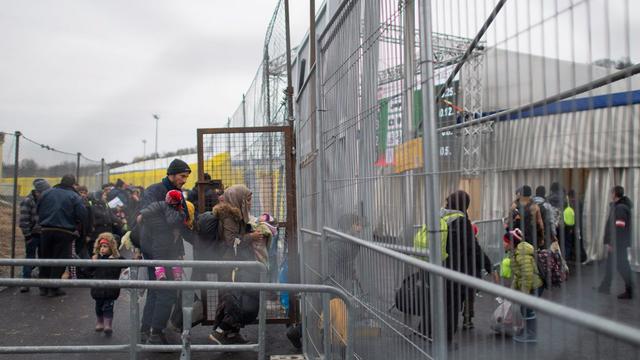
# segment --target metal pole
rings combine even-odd
[[[155,134],[155,157],[156,159],[159,157],[158,150],[158,134],[159,120],[159,116],[156,114],[153,115],[153,116],[156,121]]]
[[[129,290],[130,298],[130,316],[131,320],[130,327],[130,343],[129,356],[130,360],[138,360],[137,344],[139,343],[139,330],[138,332],[139,318],[138,289],[133,288]],[[130,279],[137,280],[138,278],[138,267],[130,267]]]
[[[292,78],[291,55],[290,29],[289,8],[289,0],[284,0],[285,20],[285,27],[286,49],[287,80],[287,87],[286,91],[287,99],[287,113],[289,126],[293,126],[294,117],[293,110],[293,95]]]
[[[436,99],[440,99],[443,95],[447,88],[450,86],[458,72],[462,69],[462,67],[475,49],[483,36],[507,0],[500,0],[498,4],[494,8],[492,12],[487,19],[480,30],[476,35],[462,57],[458,62],[456,66],[442,87],[438,94]]]
[[[105,160],[103,157],[101,160],[101,184],[99,185],[102,185],[106,183],[105,180]]]
[[[326,193],[324,190],[324,168],[325,148],[323,142],[320,104],[322,103],[321,98],[321,88],[322,84],[320,70],[321,56],[316,52],[314,62],[316,66],[315,71],[315,116],[316,120],[315,124],[315,129],[316,136],[319,136],[318,147],[319,147],[316,172],[317,178],[317,189],[320,199],[318,218],[319,230],[325,226],[325,217],[324,215],[326,203]],[[331,360],[332,356],[331,351],[331,347],[330,300],[328,295],[322,293],[323,332],[323,343],[324,359]],[[321,230],[322,234],[321,245],[321,271],[324,285],[329,281],[328,255],[328,239],[325,231]],[[319,46],[318,39],[310,38],[310,42],[314,42]]]
[[[183,321],[183,329],[181,338],[182,342],[182,349],[180,357],[180,360],[191,360],[191,337],[192,315],[194,299],[194,290],[185,290],[181,292],[182,301]]]
[[[438,136],[436,129],[435,88],[433,75],[434,71],[434,64],[432,44],[432,35],[431,0],[419,1],[420,19],[420,40],[422,97],[424,130],[423,135],[423,154],[425,174],[425,222],[429,230],[430,242],[430,262],[440,265],[442,256],[440,244],[441,240],[439,214],[440,194]],[[445,289],[442,277],[430,274],[430,290],[433,337],[433,358],[447,360],[447,341],[445,321],[446,311],[444,300]]]
[[[265,291],[260,291],[259,296],[259,303],[258,326],[258,343],[259,347],[258,354],[258,359],[263,360],[265,359],[266,351],[266,295]],[[264,271],[260,273],[260,283],[267,283],[266,271],[265,273]],[[289,293],[292,295],[294,293]]]
[[[18,182],[19,162],[19,140],[22,133],[16,130],[15,135],[15,147],[14,170],[13,188],[12,217],[12,228],[11,251],[11,258],[14,259],[15,257],[16,237],[17,215]],[[15,274],[15,268],[11,265],[10,272],[10,277],[13,278]]]
[[[309,40],[309,67],[311,68],[316,62],[316,47],[317,43],[316,34],[316,27],[315,4],[315,0],[310,0],[309,3],[310,11],[309,16],[310,14]]]
[[[76,182],[79,183],[80,183],[80,170],[81,154],[79,151],[77,154],[76,172]]]

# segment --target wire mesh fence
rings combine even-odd
[[[267,221],[275,227],[275,232],[267,246],[269,269],[268,278],[270,282],[288,282],[296,279],[296,267],[290,267],[294,271],[289,273],[290,253],[296,254],[294,227],[291,210],[293,184],[287,163],[292,161],[292,136],[288,127],[248,127],[242,128],[198,129],[198,144],[199,152],[198,165],[199,191],[200,195],[198,207],[210,212],[215,203],[208,200],[206,195],[212,185],[223,195],[223,190],[233,185],[245,185],[252,193],[251,214],[256,215],[251,221],[256,224]],[[268,317],[271,322],[278,320],[288,321],[291,313],[295,313],[295,305],[287,293],[273,293],[268,300]],[[208,319],[213,319],[218,297],[213,292],[204,296],[207,300],[206,309],[208,313]],[[206,173],[210,180],[205,180]]]
[[[19,132],[11,133],[1,133],[2,139],[2,169],[0,175],[0,231],[0,258],[29,257],[37,257],[37,244],[40,233],[40,228],[36,220],[37,214],[37,200],[39,195],[48,188],[57,185],[64,175],[74,175],[80,190],[91,192],[98,191],[108,178],[108,168],[103,160],[93,160],[80,153],[70,153],[39,142]],[[28,269],[2,268],[1,276],[30,276]],[[40,190],[36,187],[36,179],[42,184]]]
[[[638,226],[640,215],[630,204],[638,202],[638,118],[640,50],[632,40],[638,4],[628,1],[502,1],[492,0],[368,1],[341,1],[318,36],[316,65],[296,95],[299,215],[303,248],[301,270],[306,282],[329,282],[346,290],[360,302],[367,336],[356,333],[356,353],[361,358],[404,355],[400,358],[440,358],[447,355],[431,345],[445,344],[452,358],[495,358],[521,352],[532,358],[568,353],[584,358],[637,356],[637,345],[623,346],[613,337],[569,324],[569,319],[540,316],[538,338],[545,348],[518,348],[511,336],[495,338],[489,326],[498,303],[485,294],[476,304],[475,330],[464,308],[466,300],[480,299],[476,292],[449,281],[434,282],[433,276],[423,276],[434,302],[424,305],[430,315],[440,310],[446,319],[422,318],[398,310],[397,291],[419,270],[359,249],[343,248],[333,253],[329,241],[327,264],[314,257],[323,242],[304,231],[320,232],[326,227],[472,275],[494,272],[507,259],[517,265],[518,251],[530,245],[532,269],[543,278],[552,272],[563,279],[549,279],[542,298],[638,327],[640,320],[627,305],[637,303],[635,274],[628,267],[638,269]],[[308,296],[304,298],[307,353],[318,357],[330,350],[315,327],[322,315],[333,308],[319,297]],[[548,270],[537,263],[553,255],[558,270]],[[448,340],[444,323],[458,330]],[[616,265],[625,281],[610,277]],[[426,327],[432,324],[436,343],[430,341]],[[625,194],[611,194],[615,185],[624,186]],[[624,291],[620,300],[602,293]],[[444,237],[442,247],[435,246],[438,232]],[[616,225],[615,208],[625,213]],[[342,271],[331,264],[342,258]],[[578,341],[558,341],[578,336]],[[526,330],[515,337],[528,336]]]

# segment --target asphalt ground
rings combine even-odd
[[[0,346],[37,345],[89,345],[126,344],[129,340],[129,307],[128,292],[124,289],[116,305],[113,336],[107,337],[93,330],[95,325],[94,304],[87,289],[67,289],[67,295],[59,298],[47,298],[39,296],[36,288],[27,293],[20,293],[16,287],[0,291]],[[491,315],[497,304],[493,296],[486,294],[479,294],[476,299],[475,329],[469,330],[460,330],[449,353],[451,359],[640,359],[640,349],[584,329],[580,329],[564,321],[538,313],[538,342],[534,344],[515,344],[511,338],[495,334],[490,328]],[[542,297],[568,306],[640,328],[640,300],[619,300],[614,296],[623,289],[621,281],[616,275],[611,295],[600,294],[593,289],[603,274],[602,263],[572,269],[572,277],[561,287],[546,292]],[[356,351],[361,358],[392,359],[409,359],[428,358],[416,348],[407,347],[407,338],[424,351],[430,353],[429,345],[408,332],[400,336],[389,327],[383,326],[380,335],[359,339]],[[282,355],[299,353],[285,337],[285,325],[269,325],[267,332],[267,355]],[[40,354],[36,355],[0,355],[0,359],[52,359],[56,360],[87,359],[129,359],[129,354]],[[256,353],[193,353],[193,359],[256,359]],[[209,327],[198,326],[193,329],[193,344],[211,344],[208,339]],[[178,353],[168,354],[140,354],[140,359],[179,359]],[[257,341],[257,326],[248,326],[242,333],[251,341]],[[178,342],[178,333],[172,333],[170,337]]]

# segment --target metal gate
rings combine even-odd
[[[245,184],[253,193],[252,216],[268,213],[274,217],[277,223],[278,235],[270,247],[269,282],[299,282],[297,253],[295,193],[294,154],[294,142],[291,128],[286,126],[269,126],[264,127],[215,128],[197,129],[198,161],[198,208],[200,212],[211,210],[216,201],[216,196],[211,196],[212,191],[222,191],[232,185]],[[268,297],[267,317],[270,323],[288,323],[296,321],[296,302],[292,294],[280,293],[271,293]],[[203,292],[205,323],[210,323],[214,316],[217,303],[217,290]],[[210,273],[209,280],[216,280],[216,275]]]

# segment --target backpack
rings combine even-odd
[[[513,229],[518,228],[523,232],[524,236],[524,240],[531,244],[536,244],[539,235],[538,232],[538,228],[531,212],[531,208],[535,203],[531,201],[525,205],[523,210],[521,205],[517,204],[516,208],[514,210],[511,214],[512,218]],[[523,216],[520,212],[520,208],[524,212]]]
[[[563,213],[563,216],[564,224],[568,226],[574,226],[575,224],[575,212],[573,208],[569,205],[568,204]]]
[[[448,258],[448,254],[446,250],[447,241],[448,235],[448,228],[450,223],[459,218],[464,217],[464,214],[456,212],[444,215],[440,219],[441,245],[441,252],[442,256],[441,259],[443,262]],[[429,249],[429,239],[428,235],[427,226],[423,225],[418,232],[414,237],[414,248],[420,250],[424,250]],[[419,257],[424,260],[427,260],[427,257]]]
[[[543,288],[557,287],[566,280],[566,273],[563,268],[562,259],[560,254],[546,249],[538,250],[537,257],[537,262],[538,272],[543,282]]]
[[[199,215],[196,222],[197,235],[194,241],[194,260],[219,260],[223,254],[224,248],[223,249],[224,244],[222,240],[220,221],[210,210]]]
[[[419,271],[410,275],[403,280],[401,286],[395,293],[395,307],[402,312],[409,315],[419,316],[429,311],[427,302],[429,295],[429,277],[427,271]]]

